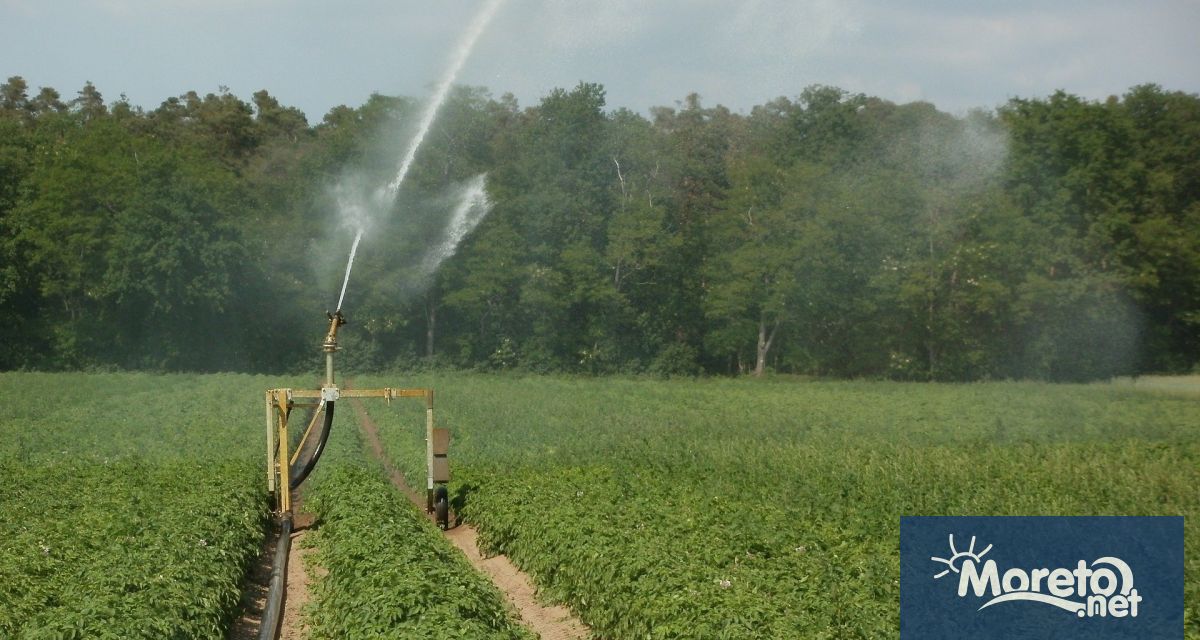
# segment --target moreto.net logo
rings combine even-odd
[[[932,577],[939,579],[951,573],[958,574],[957,595],[962,599],[973,593],[975,597],[990,597],[978,610],[1002,603],[1018,601],[1038,602],[1075,613],[1079,617],[1092,616],[1137,617],[1139,604],[1143,599],[1134,586],[1134,576],[1129,564],[1117,557],[1107,556],[1093,560],[1090,564],[1081,559],[1074,568],[1010,568],[1002,573],[995,559],[981,560],[992,548],[992,544],[975,553],[976,538],[972,537],[967,551],[957,551],[953,534],[949,534],[950,558],[931,557],[932,561],[946,565],[945,569]]]
[[[1183,517],[1092,517],[904,516],[900,523],[900,640],[1084,639],[1089,640],[1179,640],[1184,634],[1183,569]]]

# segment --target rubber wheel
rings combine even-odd
[[[435,493],[435,520],[439,527],[444,530],[448,529],[448,509],[447,490],[443,487],[439,487]]]

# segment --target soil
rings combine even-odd
[[[530,577],[518,568],[504,554],[486,558],[482,556],[477,544],[477,533],[471,525],[461,524],[446,531],[445,535],[455,546],[461,550],[476,569],[487,575],[517,609],[525,626],[535,632],[544,640],[571,640],[589,637],[589,630],[568,608],[560,605],[546,605],[537,601],[535,588]]]
[[[293,505],[296,514],[289,552],[286,591],[279,635],[279,640],[305,640],[308,636],[308,629],[303,619],[303,609],[309,600],[309,578],[307,567],[311,562],[308,558],[315,550],[302,547],[302,541],[307,534],[313,521],[313,515],[299,512],[298,502]],[[315,567],[319,576],[321,572],[319,567]]]
[[[488,577],[516,609],[524,625],[545,640],[570,640],[588,638],[591,632],[568,608],[560,605],[544,605],[536,599],[536,589],[530,576],[518,568],[504,554],[484,558],[478,547],[476,530],[468,524],[460,523],[444,532],[447,539],[464,554],[474,567]],[[384,466],[392,482],[421,509],[425,509],[425,497],[408,485],[402,474],[391,465],[386,456],[376,426],[367,414],[359,400],[353,399],[353,404],[370,451]]]
[[[315,520],[311,514],[301,512],[300,495],[293,493],[293,504],[294,517],[289,552],[287,579],[278,640],[305,640],[308,635],[307,626],[303,624],[301,613],[302,609],[309,599],[308,585],[307,558],[314,550],[301,548],[301,542]],[[267,537],[262,550],[252,566],[243,589],[242,604],[242,613],[230,628],[226,640],[257,640],[260,630],[261,620],[266,604],[269,583],[278,536],[273,530]],[[316,567],[319,576],[322,568]]]
[[[308,629],[303,620],[302,611],[309,599],[309,577],[306,568],[314,550],[302,548],[302,542],[308,531],[314,525],[315,515],[303,511],[303,489],[296,489],[291,494],[293,528],[290,538],[286,584],[286,591],[283,597],[281,617],[277,640],[307,640]],[[244,587],[241,605],[242,613],[231,626],[226,638],[230,640],[256,640],[260,632],[262,615],[266,606],[273,561],[278,539],[278,531],[273,530],[267,536],[263,548],[248,573]],[[322,567],[314,566],[318,579],[326,573]],[[305,424],[312,418],[311,413],[305,417]]]

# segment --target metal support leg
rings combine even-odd
[[[278,418],[278,434],[279,452],[276,460],[279,478],[279,505],[281,513],[285,514],[290,513],[291,508],[290,501],[289,466],[287,462],[289,458],[288,451],[288,419],[290,411],[289,389],[276,391],[276,414]]]
[[[427,479],[427,512],[432,512],[434,508],[434,471],[433,466],[434,462],[433,443],[433,394],[432,390],[426,390],[426,402],[427,406],[426,411]]]
[[[275,483],[275,439],[274,410],[272,399],[272,391],[268,390],[265,394],[266,453],[267,457],[267,464],[266,469],[268,489],[269,494],[273,496],[276,490]]]

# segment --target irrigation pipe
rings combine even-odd
[[[287,565],[290,551],[291,535],[293,528],[292,515],[289,513],[284,515],[281,524],[269,584],[266,607],[263,614],[258,637],[259,640],[275,640],[278,634],[283,610],[283,601],[286,591]]]
[[[312,454],[302,468],[297,472],[294,467],[289,473],[290,477],[289,488],[294,490],[307,478],[319,460],[329,436],[333,420],[335,402],[325,402],[325,413],[322,431]]]
[[[287,567],[293,526],[292,514],[288,512],[282,516],[278,541],[276,547],[268,589],[267,600],[258,636],[258,640],[276,640],[282,616],[286,586]],[[324,420],[319,438],[311,455],[299,471],[291,470],[289,486],[293,491],[306,479],[316,465],[323,451],[331,430],[335,402],[324,402]],[[308,430],[303,437],[308,438]],[[309,432],[313,425],[309,424]],[[301,447],[297,447],[297,454]]]

